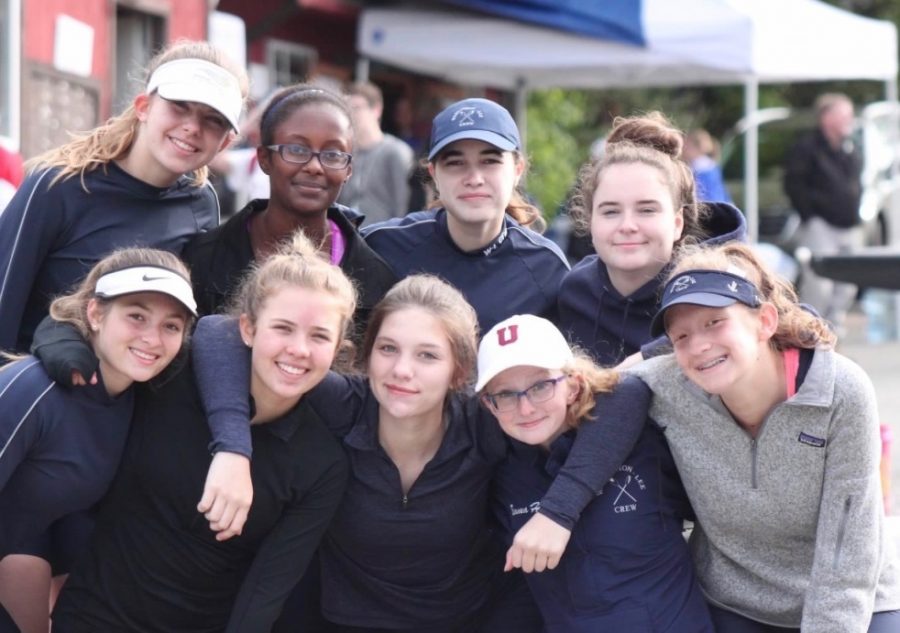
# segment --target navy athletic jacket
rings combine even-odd
[[[5,367],[0,373],[0,558],[9,553],[22,552],[20,548],[48,528],[53,521],[70,513],[87,509],[94,505],[108,489],[118,466],[128,433],[133,409],[133,389],[128,389],[116,398],[110,397],[102,383],[68,390],[54,383],[36,358],[28,357]]]
[[[199,313],[203,315],[221,312],[227,301],[255,260],[248,227],[251,218],[268,207],[268,199],[256,199],[247,204],[243,209],[218,228],[195,237],[186,247],[183,257],[191,269],[193,286]],[[344,205],[332,205],[327,211],[327,218],[336,223],[345,239],[345,249],[340,265],[344,273],[354,281],[359,294],[357,308],[354,318],[354,327],[360,338],[372,309],[397,280],[391,269],[360,237],[357,228],[363,217]]]
[[[659,306],[659,296],[666,273],[665,268],[659,278],[650,281],[627,297],[623,297],[612,285],[605,265],[596,254],[583,259],[563,280],[559,294],[559,326],[572,342],[589,352],[597,362],[606,365],[615,365],[644,346],[653,347],[658,343],[651,340],[650,323]],[[704,229],[708,237],[705,243],[717,244],[732,240],[746,241],[746,227],[743,215],[736,207],[727,203],[707,203],[710,213],[706,219]]]
[[[51,299],[70,290],[98,261],[117,248],[139,246],[158,248],[179,254],[192,234],[215,227],[219,220],[219,203],[211,186],[195,187],[184,177],[169,188],[155,187],[132,176],[112,162],[84,174],[84,188],[78,175],[48,186],[59,171],[55,168],[31,173],[0,216],[0,349],[27,351],[38,323],[46,316]]]
[[[417,273],[429,273],[439,276],[459,289],[476,311],[482,333],[511,315],[529,313],[553,319],[556,313],[556,301],[560,282],[570,268],[565,256],[555,243],[533,231],[524,228],[506,214],[502,231],[494,240],[483,248],[473,252],[462,251],[453,241],[448,230],[446,209],[417,212],[363,228],[362,233],[367,242],[393,269],[400,278]]]
[[[682,533],[683,518],[692,518],[689,503],[660,428],[646,416],[651,392],[638,378],[626,377],[613,393],[598,395],[596,408],[600,421],[643,428],[634,448],[599,494],[588,504],[575,526],[568,546],[557,569],[525,575],[542,615],[547,633],[595,633],[599,631],[618,631],[624,633],[713,633],[712,623]],[[568,456],[577,432],[571,431],[554,441],[549,452],[511,439],[512,450],[495,474],[495,513],[509,540],[541,508],[541,499]]]

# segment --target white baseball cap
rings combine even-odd
[[[525,314],[513,316],[495,325],[481,340],[478,351],[476,391],[481,391],[490,380],[506,369],[518,366],[531,366],[548,369],[563,369],[574,357],[570,346],[560,331],[548,320],[533,315]]]
[[[99,278],[95,287],[95,294],[100,297],[107,298],[112,298],[128,294],[147,292],[159,292],[170,296],[177,300],[195,316],[197,316],[197,306],[191,285],[187,279],[177,272],[167,268],[155,266],[135,266],[108,273]]]
[[[208,61],[194,58],[185,58],[167,62],[159,66],[151,75],[146,90],[147,95],[156,90],[160,96],[168,100],[198,102],[213,108],[225,117],[236,132],[239,128],[239,120],[243,106],[243,98],[238,80],[233,74],[224,68]]]

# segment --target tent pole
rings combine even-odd
[[[898,101],[898,85],[897,78],[895,77],[885,81],[885,98],[887,101],[896,102]]]
[[[744,211],[747,222],[748,239],[750,243],[757,243],[759,231],[758,186],[758,127],[757,123],[751,123],[748,127],[745,137],[744,150]],[[744,87],[745,120],[755,121],[755,114],[758,109],[758,80],[753,77],[745,80]]]
[[[366,57],[358,57],[355,69],[355,80],[359,82],[365,82],[369,81],[370,71],[370,60]]]
[[[522,145],[522,152],[525,153],[527,140],[527,102],[528,90],[524,78],[517,78],[515,93],[514,116],[518,127]]]

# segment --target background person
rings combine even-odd
[[[686,132],[682,154],[683,159],[690,166],[695,178],[698,200],[702,202],[723,202],[732,203],[732,199],[727,190],[719,162],[720,147],[718,141],[706,130],[702,128],[696,128]]]
[[[798,235],[798,244],[806,247],[816,256],[848,252],[860,247],[863,239],[860,214],[862,156],[852,137],[854,114],[852,101],[845,95],[838,93],[826,93],[818,97],[815,103],[817,129],[799,140],[790,150],[786,163],[784,186],[793,206],[799,213],[802,221]],[[851,284],[841,283],[816,275],[808,263],[803,266],[800,287],[800,299],[816,308],[823,317],[832,323],[840,337],[844,331],[844,320],[856,296],[856,287]]]
[[[346,94],[352,112],[355,137],[354,169],[339,198],[340,203],[358,210],[365,216],[366,225],[405,215],[407,211],[410,197],[410,178],[414,165],[414,156],[412,148],[399,138],[383,132],[381,126],[384,104],[381,90],[374,84],[368,82],[352,83],[347,89]]]
[[[179,41],[157,55],[149,64],[145,89],[121,115],[32,161],[28,177],[0,217],[0,349],[27,351],[37,325],[45,317],[52,297],[67,291],[107,254],[118,247],[149,246],[179,254],[192,235],[218,225],[220,209],[212,188],[207,181],[207,163],[233,139],[247,89],[246,73],[206,42]]]

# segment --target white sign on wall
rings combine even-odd
[[[58,70],[84,77],[90,77],[92,72],[93,56],[94,30],[90,25],[63,14],[56,17],[55,31],[53,65]]]

